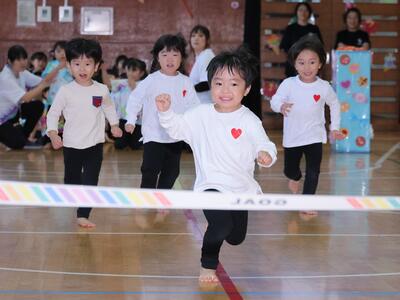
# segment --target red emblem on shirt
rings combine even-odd
[[[101,106],[102,102],[102,96],[92,96],[92,104],[96,107],[97,107]]]
[[[183,97],[185,97],[187,93],[187,90],[184,89],[182,92]]]
[[[232,128],[231,131],[231,133],[234,139],[236,139],[242,134],[242,130],[239,128],[240,129]]]
[[[320,95],[313,95],[314,101],[317,102],[320,100]]]

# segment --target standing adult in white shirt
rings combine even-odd
[[[203,103],[212,103],[210,89],[207,78],[207,66],[211,60],[215,55],[210,46],[210,33],[208,28],[202,25],[197,25],[191,30],[190,39],[190,45],[191,49],[195,55],[195,61],[192,68],[189,76],[192,82],[193,83],[199,99]]]
[[[0,74],[0,141],[8,147],[12,149],[20,149],[24,147],[28,141],[28,137],[43,113],[44,106],[41,100],[34,100],[39,98],[42,92],[50,83],[54,77],[54,73],[49,74],[44,80],[40,77],[33,74],[26,70],[28,63],[28,56],[26,51],[21,45],[14,45],[8,49],[8,62],[4,67]],[[24,125],[20,124],[19,119],[21,118],[25,119]]]

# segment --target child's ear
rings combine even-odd
[[[251,88],[251,85],[249,85],[246,89],[244,95],[245,96],[247,96]]]
[[[99,68],[100,64],[100,63],[101,62],[95,64],[95,72],[97,72]]]
[[[66,65],[70,73],[71,74],[72,74],[71,67],[70,61],[69,63],[67,60]]]

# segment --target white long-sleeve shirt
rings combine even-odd
[[[247,108],[243,106],[239,109],[230,113],[221,113],[216,111],[213,104],[202,104],[181,115],[177,114],[170,109],[166,112],[159,112],[160,123],[167,131],[170,136],[176,139],[182,139],[190,145],[193,151],[196,171],[195,191],[203,191],[207,189],[215,189],[222,192],[245,193],[260,193],[261,189],[254,177],[255,160],[258,155],[259,151],[267,151],[273,160],[269,167],[275,162],[277,153],[275,145],[268,138],[260,120]]]
[[[171,95],[171,108],[178,113],[182,113],[191,108],[199,104],[199,100],[197,96],[192,83],[188,77],[180,73],[174,76],[169,76],[158,71],[149,75],[142,81],[138,85],[132,92],[129,97],[127,107],[127,124],[135,124],[138,114],[142,109],[142,128],[143,144],[152,141],[162,143],[172,143],[177,142],[177,139],[171,138],[161,126],[158,118],[155,100],[158,95],[165,93]]]
[[[215,55],[211,48],[205,49],[197,55],[191,71],[189,76],[194,85],[195,85],[201,82],[208,81],[207,74],[207,68],[209,63]],[[212,103],[212,100],[210,91],[204,91],[202,92],[198,92],[197,94],[201,103]]]
[[[0,124],[1,124],[11,119],[15,116],[18,111],[19,104],[21,99],[27,91],[27,89],[32,88],[38,85],[42,80],[41,78],[25,70],[19,73],[17,78],[9,65],[5,65],[3,69],[0,74]]]
[[[110,125],[118,125],[119,121],[115,109],[114,105],[110,98],[109,91],[106,85],[93,81],[93,85],[87,86],[80,85],[75,81],[73,81],[61,87],[57,93],[53,103],[47,115],[47,132],[54,130],[58,132],[58,124],[61,113],[64,117],[65,121],[63,135],[63,146],[80,149],[88,148],[105,141],[105,117],[109,121]]]
[[[321,142],[326,144],[327,136],[325,126],[325,103],[330,107],[330,120],[331,118],[330,130],[339,130],[340,126],[340,104],[334,91],[328,82],[319,78],[315,81],[311,83],[305,83],[300,80],[298,76],[285,79],[280,85],[276,93],[272,98],[271,103],[272,111],[279,112],[283,103],[294,103],[290,111],[284,119],[283,128],[283,146],[288,148],[312,144]]]

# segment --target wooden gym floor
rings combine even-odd
[[[215,287],[199,287],[197,280],[201,240],[206,224],[201,211],[176,211],[167,212],[109,209],[94,209],[91,219],[97,224],[96,230],[81,230],[75,224],[75,210],[67,208],[0,207],[0,300],[77,299],[174,299],[178,300],[207,299],[400,299],[400,212],[393,211],[377,212],[321,212],[318,217],[310,220],[302,219],[297,212],[251,212],[247,240],[241,245],[235,247],[224,245],[221,255],[222,285]],[[381,133],[374,137],[370,154],[332,154],[326,144],[325,148],[318,194],[400,195],[400,133]],[[63,179],[62,151],[40,150],[8,151],[0,148],[0,179],[9,180],[62,183]],[[140,182],[141,151],[116,151],[111,144],[106,144],[100,185],[111,186],[138,187]],[[274,167],[255,171],[265,193],[287,193],[287,182],[282,174],[283,154],[279,147],[279,158]],[[190,189],[194,179],[194,168],[191,153],[184,153],[177,188]],[[279,134],[274,132],[269,135],[278,146],[281,142]]]

